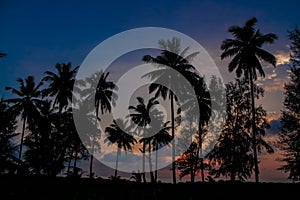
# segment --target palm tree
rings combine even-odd
[[[228,57],[233,57],[228,66],[229,73],[235,70],[237,77],[241,77],[242,74],[248,80],[250,84],[251,100],[252,124],[252,137],[254,156],[255,168],[254,166],[255,174],[255,181],[259,183],[259,170],[257,158],[256,131],[255,120],[255,98],[253,89],[254,87],[254,83],[257,78],[257,71],[263,78],[265,75],[261,62],[262,61],[272,64],[275,68],[276,64],[276,60],[275,56],[270,53],[262,48],[263,44],[273,43],[277,37],[274,33],[262,34],[259,29],[255,29],[255,24],[257,23],[257,19],[254,17],[246,21],[244,27],[236,26],[232,26],[227,30],[233,35],[234,39],[226,39],[222,42],[221,49],[223,51],[221,55],[221,59]]]
[[[137,97],[138,104],[135,108],[135,106],[129,106],[128,108],[129,110],[133,110],[133,113],[129,114],[129,116],[137,126],[136,129],[139,131],[143,130],[144,137],[147,138],[146,133],[145,131],[147,126],[151,123],[151,115],[152,117],[154,113],[152,112],[151,114],[151,111],[154,111],[152,107],[158,104],[159,104],[155,97],[149,99],[147,105],[145,105],[144,100],[142,97]],[[143,181],[146,182],[145,173],[145,160],[146,144],[149,142],[146,140],[141,139],[140,141],[142,144],[142,151],[143,155],[142,160],[142,169]]]
[[[197,159],[199,158],[201,175],[202,182],[204,182],[204,164],[202,152],[202,144],[205,136],[204,127],[206,124],[207,126],[211,115],[211,99],[210,94],[206,86],[203,78],[199,77],[193,84],[194,85],[199,111],[200,109],[200,113],[198,124],[198,139],[197,152],[196,159]],[[197,160],[196,161],[195,159],[196,162],[194,167],[191,173],[193,173],[192,176],[195,176],[197,168]]]
[[[126,130],[128,130],[127,123],[128,122],[121,120],[123,119],[117,119],[112,121],[114,122],[108,127],[106,127],[105,131],[108,135],[106,139],[105,138],[105,142],[109,142],[109,144],[117,144],[118,149],[117,150],[117,154],[116,163],[115,172],[114,176],[117,177],[118,163],[118,159],[122,149],[124,149],[126,153],[126,151],[131,151],[132,149],[132,145],[136,143],[137,142],[135,138],[132,135],[128,134]]]
[[[42,100],[40,99],[41,95],[40,87],[44,84],[43,83],[42,81],[37,84],[36,84],[33,76],[29,76],[24,80],[20,78],[16,79],[19,83],[19,89],[18,89],[11,87],[5,87],[6,90],[10,90],[12,93],[17,95],[19,97],[6,100],[8,102],[13,104],[14,105],[10,108],[18,115],[22,114],[21,115],[22,121],[23,119],[23,124],[21,138],[19,153],[19,161],[21,161],[23,143],[25,130],[27,121],[32,119],[32,118],[38,114],[37,105],[41,103]]]
[[[160,95],[163,99],[170,98],[171,114],[171,125],[172,129],[171,132],[174,139],[175,133],[174,101],[178,100],[171,89],[174,88],[184,88],[178,80],[178,76],[170,76],[172,70],[176,70],[188,80],[191,81],[193,80],[195,68],[189,63],[189,60],[199,53],[197,52],[193,53],[185,57],[185,55],[189,48],[188,47],[181,51],[180,44],[180,40],[177,38],[172,38],[172,40],[166,40],[168,41],[160,40],[159,45],[162,50],[159,56],[153,57],[150,55],[146,55],[141,59],[145,62],[155,64],[158,68],[158,69],[145,75],[150,77],[151,79],[155,79],[155,82],[166,83],[167,87],[156,83],[152,83],[149,87],[149,93],[156,91],[155,97],[159,97]],[[176,177],[175,154],[175,139],[172,142],[172,164],[173,184],[176,184]],[[171,72],[169,68],[172,68]]]
[[[99,116],[99,109],[101,109],[101,113],[102,115],[106,112],[111,112],[112,106],[115,106],[117,98],[116,90],[118,90],[118,88],[114,82],[106,80],[109,74],[109,72],[105,73],[105,72],[100,71],[87,78],[85,82],[90,86],[86,89],[82,91],[82,93],[87,95],[87,97],[86,101],[89,101],[94,100],[91,105],[95,105],[96,111],[96,119],[101,120]],[[92,173],[93,159],[93,153],[92,154],[91,152],[90,159],[90,178],[92,177],[93,171]],[[93,137],[94,135],[89,139],[91,139],[92,147],[92,152],[93,152],[94,148],[94,140],[97,139]],[[94,97],[91,95],[95,95]]]
[[[157,182],[157,178],[158,164],[158,151],[162,146],[167,145],[172,141],[172,137],[169,133],[169,131],[171,128],[171,126],[169,126],[170,121],[168,121],[163,124],[163,128],[156,134],[153,136],[152,137],[152,141],[155,151],[156,151],[155,154],[156,159],[155,160],[155,173],[154,178],[155,182]]]
[[[96,116],[98,117],[98,112],[100,107],[101,111],[101,114],[104,114],[106,112],[111,112],[112,106],[112,105],[115,106],[117,97],[117,95],[115,92],[115,90],[119,89],[117,87],[112,81],[107,81],[107,78],[109,74],[109,72],[105,73],[101,73],[100,78],[97,85],[95,97]]]
[[[58,63],[55,67],[57,71],[57,74],[53,72],[47,70],[44,74],[46,75],[42,80],[50,83],[49,87],[43,91],[43,95],[46,96],[54,97],[54,99],[53,106],[54,106],[58,105],[59,111],[60,115],[61,114],[63,109],[67,109],[68,106],[71,101],[72,103],[73,90],[73,86],[75,81],[75,77],[77,72],[79,68],[79,66],[78,66],[73,69],[72,68],[70,61],[68,64],[62,63],[63,64]]]

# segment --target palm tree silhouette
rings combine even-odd
[[[172,127],[169,125],[170,121],[168,121],[163,124],[163,128],[158,131],[160,132],[157,133],[151,138],[154,149],[156,151],[155,154],[156,159],[155,160],[155,172],[154,179],[156,183],[158,179],[157,175],[158,167],[158,151],[162,146],[170,144],[171,140],[172,142],[172,137],[169,133],[169,132]]]
[[[127,125],[127,121],[123,121],[122,119],[117,119],[112,121],[114,122],[108,127],[106,127],[105,131],[108,135],[106,139],[105,137],[105,142],[109,142],[109,144],[117,144],[118,149],[117,150],[117,156],[116,160],[115,175],[114,173],[115,178],[117,177],[118,165],[118,160],[119,156],[121,153],[121,149],[124,149],[126,153],[126,151],[131,151],[132,149],[132,145],[136,143],[137,142],[135,138],[131,135],[127,134],[128,127],[125,125]]]
[[[105,73],[105,72],[100,71],[87,78],[86,78],[85,82],[89,85],[89,87],[83,91],[82,92],[82,93],[87,95],[87,97],[86,101],[89,101],[94,100],[94,102],[89,102],[92,104],[90,105],[95,105],[96,111],[96,119],[101,120],[99,116],[99,109],[101,109],[101,113],[102,115],[106,112],[111,112],[112,106],[115,106],[117,98],[116,90],[118,90],[118,88],[115,83],[111,82],[113,81],[108,81],[107,78],[109,74],[109,72]],[[94,139],[96,139],[93,134],[92,138],[91,144],[92,142],[92,152],[90,156],[90,177],[92,177],[93,172],[92,168],[93,164],[93,159],[94,143]],[[89,107],[85,109],[89,110]],[[91,116],[88,117],[91,119]],[[94,97],[91,95],[95,95]]]
[[[251,100],[252,124],[253,151],[254,155],[255,169],[255,181],[259,183],[259,170],[257,156],[256,133],[257,132],[255,124],[255,98],[253,89],[254,87],[254,82],[257,78],[256,70],[264,78],[265,74],[260,61],[264,61],[271,64],[275,67],[276,65],[276,60],[275,56],[270,53],[262,48],[263,44],[273,43],[277,37],[274,33],[262,34],[258,28],[257,31],[254,27],[258,20],[254,17],[246,21],[244,27],[236,26],[231,26],[228,30],[234,37],[234,39],[226,39],[222,42],[221,47],[222,52],[221,59],[228,57],[233,57],[228,66],[229,73],[235,70],[237,77],[239,77],[243,74],[250,84]]]
[[[145,75],[155,80],[160,83],[169,83],[165,86],[156,83],[152,83],[149,87],[149,93],[156,91],[155,97],[161,96],[164,100],[168,97],[170,100],[171,114],[171,125],[172,129],[171,132],[174,139],[175,133],[174,100],[177,101],[177,98],[171,88],[185,88],[179,80],[177,76],[170,76],[170,69],[176,70],[188,80],[191,82],[194,79],[195,73],[194,74],[195,68],[188,61],[198,54],[198,52],[195,52],[186,56],[185,55],[189,49],[188,47],[181,51],[180,44],[180,40],[174,37],[172,40],[166,40],[168,41],[160,40],[159,45],[162,50],[159,56],[153,57],[150,55],[146,55],[141,59],[145,62],[155,64],[158,68],[158,69]],[[175,139],[172,142],[172,164],[173,184],[176,184],[176,177],[175,154]]]
[[[16,79],[19,83],[19,89],[18,89],[11,87],[5,87],[6,90],[10,90],[12,93],[17,95],[19,97],[6,100],[8,102],[13,104],[12,108],[17,115],[21,115],[22,121],[23,119],[23,124],[21,138],[19,153],[19,161],[21,161],[22,152],[24,136],[27,121],[32,118],[36,115],[38,114],[37,106],[42,100],[40,99],[41,95],[41,91],[40,88],[43,84],[43,82],[42,81],[37,84],[36,84],[33,76],[29,76],[24,80],[20,78]]]
[[[146,133],[146,126],[150,124],[151,122],[151,115],[152,115],[151,111],[155,105],[159,104],[155,97],[149,99],[147,105],[145,105],[144,100],[142,97],[137,97],[138,104],[135,108],[135,106],[129,106],[128,108],[129,110],[133,110],[133,113],[129,114],[129,116],[137,126],[136,125],[136,130],[139,131],[143,131],[142,134],[143,136],[144,134],[144,138],[147,138]],[[142,160],[142,169],[143,181],[146,182],[145,173],[145,159],[146,145],[148,141],[142,138],[139,142],[143,143],[142,144],[142,151],[143,155]]]
[[[56,64],[55,67],[57,71],[57,74],[53,72],[47,70],[44,74],[46,75],[42,80],[50,83],[49,87],[43,90],[43,96],[47,96],[54,97],[54,99],[53,106],[58,105],[59,111],[59,113],[62,113],[62,110],[67,108],[70,102],[72,102],[73,91],[73,87],[75,80],[75,76],[79,68],[79,66],[78,66],[73,69],[72,68],[71,64],[70,62],[66,64],[64,63],[60,64],[60,63]]]
[[[201,176],[202,182],[204,182],[204,165],[202,151],[202,145],[205,135],[204,131],[203,130],[205,125],[208,125],[209,119],[211,115],[211,99],[210,94],[204,81],[203,77],[199,76],[199,77],[193,84],[195,91],[196,96],[199,110],[200,110],[199,122],[198,123],[198,138],[197,153],[196,158],[198,159],[199,157]],[[194,170],[192,170],[193,176],[196,174],[197,166],[196,168],[197,163],[195,163]]]
[[[117,87],[112,81],[107,81],[107,78],[109,74],[109,72],[105,73],[101,73],[99,81],[97,85],[95,97],[96,116],[98,117],[98,112],[100,107],[101,111],[101,114],[104,114],[106,112],[111,112],[112,106],[112,105],[115,106],[117,97],[117,95],[115,92],[115,90],[119,89]]]

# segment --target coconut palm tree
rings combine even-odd
[[[8,102],[13,104],[11,108],[17,115],[21,115],[22,121],[23,119],[23,124],[21,138],[19,153],[19,161],[21,161],[22,152],[24,136],[27,121],[32,119],[34,116],[38,115],[37,105],[41,103],[42,100],[40,99],[41,95],[41,91],[40,88],[43,84],[43,82],[42,81],[37,84],[36,84],[33,76],[29,76],[24,80],[18,77],[17,81],[19,82],[19,89],[18,89],[11,87],[5,87],[6,90],[9,90],[14,94],[18,96],[17,98],[13,98],[6,100]]]
[[[105,137],[105,142],[109,142],[109,144],[117,144],[117,155],[116,160],[115,175],[114,173],[115,178],[117,178],[118,164],[118,159],[122,149],[124,149],[126,153],[126,151],[131,151],[132,149],[132,145],[136,143],[137,142],[135,138],[132,135],[128,134],[126,130],[128,130],[127,123],[128,122],[121,120],[123,119],[117,119],[112,121],[114,122],[108,127],[106,127],[105,131],[108,135],[106,139]]]
[[[129,116],[137,126],[136,125],[136,130],[139,131],[143,131],[142,134],[144,138],[148,138],[146,135],[147,132],[145,132],[146,128],[151,122],[151,116],[155,115],[154,114],[153,111],[157,111],[158,110],[153,110],[153,106],[159,104],[155,97],[149,99],[147,105],[144,103],[144,99],[141,97],[137,97],[138,104],[135,108],[135,106],[129,106],[128,109],[133,111],[133,113],[129,114]],[[150,142],[147,142],[149,141],[142,138],[140,141],[142,144],[142,151],[143,155],[142,160],[142,169],[143,181],[146,182],[145,173],[145,160],[146,144]]]
[[[95,102],[90,102],[90,104],[95,106],[96,112],[96,119],[101,120],[99,116],[99,110],[100,108],[101,112],[102,115],[107,112],[111,112],[112,106],[115,106],[117,98],[116,90],[118,90],[118,88],[114,82],[110,81],[107,80],[109,73],[109,72],[105,73],[105,72],[100,71],[85,79],[85,83],[90,86],[81,92],[83,95],[87,95],[86,102],[93,100]],[[90,139],[92,144],[91,151],[93,152],[95,145],[96,145],[94,141],[98,139],[94,137],[96,135],[91,133],[92,134]],[[90,158],[90,177],[92,177],[93,171],[92,172],[93,160],[93,153],[91,153]],[[91,119],[90,122],[95,123],[88,112],[86,112],[89,119]],[[90,110],[89,106],[85,109]],[[94,134],[97,131],[93,130]]]
[[[172,129],[171,132],[173,139],[175,136],[175,120],[174,105],[174,101],[177,101],[177,98],[172,90],[175,88],[179,89],[184,90],[184,87],[180,81],[178,81],[178,74],[173,76],[170,75],[174,69],[178,71],[184,77],[191,82],[194,78],[195,74],[195,68],[188,61],[198,54],[198,52],[193,53],[186,56],[186,54],[189,49],[188,47],[181,51],[180,43],[179,39],[174,37],[172,40],[160,40],[159,43],[160,48],[163,49],[159,56],[153,57],[150,55],[145,55],[142,59],[144,62],[151,63],[157,66],[157,70],[144,75],[149,77],[156,82],[161,83],[166,83],[165,86],[155,83],[150,84],[149,89],[149,93],[155,92],[155,98],[160,96],[164,99],[167,99],[167,96],[170,100],[171,114],[171,125]],[[173,140],[172,145],[172,164],[173,184],[176,184],[176,177],[175,154],[175,140]]]
[[[263,78],[265,75],[261,62],[262,61],[272,64],[275,68],[276,64],[276,59],[274,55],[267,51],[261,48],[262,46],[269,43],[273,43],[277,37],[275,34],[271,33],[266,34],[262,34],[260,30],[255,28],[256,22],[257,24],[257,19],[254,17],[246,21],[243,27],[237,26],[232,26],[227,30],[233,35],[234,39],[226,39],[222,42],[221,47],[222,52],[221,59],[229,57],[233,57],[231,61],[229,62],[228,67],[229,73],[235,70],[237,77],[241,77],[242,75],[250,82],[251,102],[252,124],[252,132],[254,157],[255,165],[254,169],[255,173],[255,181],[259,183],[259,170],[257,158],[256,132],[255,119],[255,98],[253,89],[255,80],[257,80],[257,71]]]
[[[156,151],[155,154],[156,159],[155,160],[155,172],[154,179],[156,183],[158,179],[157,175],[158,167],[158,151],[162,146],[170,144],[171,140],[172,142],[172,136],[169,134],[170,128],[171,130],[170,121],[168,121],[163,124],[163,128],[156,134],[151,137],[153,138],[151,138],[154,149]]]
[[[73,91],[73,86],[75,81],[75,77],[77,72],[79,68],[79,66],[78,66],[73,69],[72,68],[71,64],[70,62],[66,64],[64,63],[60,64],[60,63],[56,64],[55,67],[57,71],[57,73],[51,72],[52,71],[47,71],[43,74],[47,75],[41,80],[48,82],[49,82],[49,87],[43,90],[43,96],[47,96],[54,97],[53,106],[59,105],[58,106],[60,115],[62,113],[63,109],[67,109],[68,106],[71,101],[72,103]]]

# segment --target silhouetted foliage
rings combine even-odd
[[[17,148],[17,147],[14,143],[14,138],[19,134],[15,132],[17,127],[17,123],[15,113],[11,111],[7,103],[2,100],[4,99],[0,99],[0,164],[0,175],[7,174],[14,174],[18,164],[17,159],[15,155]]]
[[[69,170],[71,162],[73,162],[73,170],[74,170],[72,175],[76,175],[79,171],[77,165],[78,160],[87,159],[88,155],[87,149],[86,149],[81,140],[77,132],[73,119],[72,113],[72,109],[70,109],[66,111],[63,114],[64,123],[61,131],[65,134],[66,142],[65,147],[66,145],[66,152],[68,164],[68,168],[67,172],[68,174],[70,170]]]
[[[37,105],[41,103],[41,98],[40,100],[41,94],[40,88],[43,84],[43,82],[38,82],[40,83],[36,84],[33,76],[28,76],[28,77],[23,80],[24,79],[18,78],[17,80],[19,84],[19,89],[18,89],[11,87],[5,87],[6,90],[10,90],[13,94],[17,95],[19,97],[6,100],[8,103],[12,104],[11,109],[15,112],[16,116],[20,115],[23,121],[23,125],[20,145],[19,154],[19,159],[21,163],[22,157],[22,153],[23,143],[27,121],[31,121],[34,117],[38,115]]]
[[[148,138],[147,134],[149,134],[147,131],[151,122],[151,118],[156,117],[158,117],[154,115],[157,115],[157,110],[153,107],[159,103],[156,98],[157,97],[153,97],[149,99],[147,104],[144,103],[144,98],[140,97],[136,97],[138,102],[137,106],[129,106],[128,108],[131,112],[128,117],[132,118],[131,119],[135,124],[135,130],[139,133],[142,138],[142,139],[138,141],[142,144],[142,149],[141,151],[143,155],[142,156],[142,171],[143,181],[146,182],[145,173],[145,162],[146,146],[148,142],[149,146],[151,142]],[[151,181],[153,181],[154,177],[151,170]],[[149,152],[151,150],[150,146],[149,148]],[[160,125],[156,123],[157,126]],[[151,166],[151,162],[149,162],[150,164]]]
[[[174,37],[170,40],[159,40],[159,47],[162,49],[160,55],[153,57],[150,55],[145,55],[142,60],[145,62],[154,64],[158,69],[145,75],[149,77],[156,82],[149,85],[149,93],[155,92],[155,97],[159,97],[160,95],[163,99],[170,98],[171,114],[171,134],[174,139],[175,135],[175,120],[174,105],[174,101],[177,101],[177,97],[174,93],[174,88],[178,89],[181,88],[181,92],[184,92],[185,85],[180,81],[178,81],[178,76],[179,73],[189,81],[192,82],[195,80],[195,68],[188,61],[199,53],[198,51],[188,55],[185,55],[189,49],[187,46],[184,50],[181,50],[180,44],[180,40]],[[173,139],[172,144],[172,167],[173,183],[176,184],[176,177],[175,154],[175,142]],[[179,72],[176,74],[172,73],[172,70],[176,70]],[[166,83],[163,85],[158,83]]]
[[[232,182],[238,179],[243,181],[247,179],[251,176],[254,165],[254,152],[252,144],[251,129],[251,117],[249,117],[249,113],[251,113],[251,105],[249,100],[251,96],[249,89],[248,81],[244,79],[236,79],[236,83],[230,82],[226,85],[227,103],[227,113],[224,128],[217,142],[211,152],[207,156],[210,161],[210,164],[212,168],[209,173],[217,178],[221,176],[229,176]],[[256,137],[256,149],[260,152],[264,147],[268,153],[274,153],[273,149],[263,138],[266,129],[270,127],[266,119],[266,113],[261,106],[256,108],[256,128],[257,132]],[[254,91],[255,96],[263,95],[263,89],[259,87],[255,86]]]
[[[133,171],[132,174],[133,175],[129,178],[135,180],[136,182],[141,183],[142,181],[142,173]]]
[[[116,144],[117,146],[117,153],[116,160],[115,175],[113,176],[117,177],[118,163],[118,159],[121,153],[121,151],[123,148],[125,152],[127,151],[131,151],[132,149],[132,145],[136,143],[137,142],[135,138],[132,135],[128,134],[129,132],[127,124],[127,122],[122,120],[123,119],[117,119],[112,121],[114,122],[109,126],[105,128],[105,131],[108,135],[106,139],[105,137],[105,142],[107,142],[110,144]]]
[[[77,112],[76,116],[80,118],[80,123],[85,125],[81,127],[76,127],[80,129],[81,136],[81,138],[88,149],[90,156],[90,170],[89,175],[91,179],[94,175],[93,170],[93,164],[94,158],[93,153],[100,148],[99,142],[101,135],[100,131],[97,127],[98,120],[101,121],[102,116],[108,112],[111,112],[112,106],[115,106],[117,98],[118,98],[116,92],[119,88],[113,82],[108,80],[109,72],[106,73],[101,71],[95,73],[90,76],[85,78],[85,80],[77,80],[76,87],[80,88],[81,90],[73,95],[76,105],[72,105],[73,107],[73,112]]]
[[[198,147],[197,149],[198,143],[197,141],[193,141],[190,146],[176,161],[176,165],[178,166],[178,170],[180,171],[179,178],[181,179],[185,176],[190,175],[191,179],[192,184],[193,183],[196,175],[200,168],[199,169],[200,164],[200,160],[198,156],[197,157],[197,153]]]
[[[289,32],[289,38],[291,41],[290,49],[291,47],[291,54],[290,58],[292,65],[289,74],[290,78],[290,82],[285,84],[284,88],[285,90],[284,109],[282,112],[281,121],[283,125],[281,129],[281,132],[278,144],[280,149],[284,152],[282,160],[285,164],[278,169],[289,173],[288,179],[295,181],[300,181],[300,103],[299,105],[300,99],[300,41],[300,31],[297,26],[294,30]]]
[[[256,148],[256,137],[257,131],[255,125],[255,98],[253,89],[255,80],[257,79],[257,70],[262,77],[266,76],[265,75],[261,63],[261,61],[272,64],[275,68],[276,64],[276,60],[275,56],[270,53],[262,48],[263,45],[273,43],[277,38],[276,34],[270,33],[266,34],[262,34],[260,30],[255,28],[256,22],[257,24],[257,19],[254,17],[246,21],[243,27],[237,26],[232,26],[227,30],[233,35],[234,39],[226,39],[222,42],[221,49],[223,51],[221,55],[221,59],[228,57],[233,57],[231,61],[229,62],[228,67],[229,73],[235,70],[237,77],[241,77],[243,75],[249,82],[251,97],[252,123],[252,140],[254,152],[255,178],[256,182],[259,182],[259,171],[257,155]]]
[[[59,105],[58,106],[60,114],[64,108],[66,110],[72,100],[73,92],[76,92],[76,88],[73,88],[73,87],[75,80],[75,76],[79,68],[79,66],[78,66],[73,69],[72,68],[70,61],[69,63],[61,63],[63,64],[58,63],[55,65],[56,71],[57,69],[57,74],[53,72],[49,71],[47,71],[43,74],[47,75],[43,78],[43,81],[49,82],[49,87],[44,90],[43,92],[43,96],[47,96],[54,97],[53,106]],[[75,91],[72,90],[75,89]]]

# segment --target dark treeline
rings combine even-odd
[[[212,77],[209,85],[205,84],[204,77],[197,72],[190,60],[200,52],[193,52],[187,55],[188,47],[182,50],[178,38],[158,41],[162,50],[158,56],[146,55],[141,59],[147,63],[151,63],[158,67],[156,71],[146,75],[157,82],[149,85],[149,100],[142,96],[138,97],[135,105],[128,105],[130,113],[126,119],[115,119],[104,130],[107,137],[105,141],[118,147],[114,174],[110,178],[118,180],[118,159],[122,151],[133,151],[133,146],[139,144],[143,155],[142,171],[138,173],[133,171],[132,178],[138,182],[149,182],[146,178],[145,165],[150,166],[150,183],[157,183],[159,179],[157,171],[158,150],[166,145],[172,148],[172,182],[177,183],[176,170],[180,172],[179,178],[189,175],[191,183],[195,182],[198,173],[202,182],[207,181],[214,182],[216,178],[225,178],[229,177],[231,181],[245,181],[254,175],[255,181],[259,183],[259,166],[258,153],[263,151],[267,153],[274,153],[274,147],[265,140],[266,129],[270,126],[267,120],[267,114],[262,105],[256,105],[255,100],[263,96],[264,89],[256,83],[258,76],[265,76],[262,63],[268,63],[276,67],[276,57],[269,52],[263,49],[263,45],[274,42],[277,38],[273,33],[263,34],[260,30],[255,28],[257,22],[256,18],[251,18],[242,26],[232,26],[228,30],[234,38],[224,40],[221,45],[221,59],[231,58],[227,68],[231,72],[236,72],[237,78],[224,86],[218,78]],[[13,94],[13,98],[0,100],[0,175],[22,176],[27,175],[56,177],[63,171],[67,177],[81,177],[85,171],[89,171],[89,177],[94,179],[93,160],[93,151],[99,147],[98,138],[100,130],[85,130],[88,134],[89,146],[84,145],[78,133],[74,123],[73,112],[85,110],[84,116],[88,123],[94,124],[101,120],[105,113],[110,113],[116,103],[118,86],[114,82],[109,80],[109,72],[99,72],[82,81],[81,85],[74,85],[76,76],[79,66],[74,67],[69,63],[56,63],[54,71],[46,71],[40,82],[32,76],[17,79],[18,87],[8,87],[4,88]],[[277,145],[284,153],[282,160],[285,164],[279,169],[289,173],[288,179],[299,182],[300,174],[300,116],[299,112],[300,70],[300,30],[296,28],[289,32],[291,55],[290,82],[285,85],[284,111],[282,111],[282,121],[283,125]],[[204,139],[209,131],[209,126],[218,126],[211,123],[209,119],[216,114],[212,108],[212,100],[216,105],[225,106],[225,113],[224,126],[216,143],[207,155],[202,156]],[[164,76],[169,73],[171,69],[176,70],[186,78],[195,92],[195,98],[185,94],[184,104],[180,104],[178,97],[173,93],[176,89],[184,93],[188,87],[185,83],[178,81],[176,76]],[[180,143],[176,144],[173,139],[178,134],[182,141],[190,141],[190,145],[179,158],[175,160],[175,151],[181,148]],[[162,101],[169,101],[170,121],[164,121],[163,113],[155,108]],[[89,170],[79,168],[77,163],[84,159],[89,161]],[[198,107],[200,111],[191,115],[185,114]],[[156,127],[162,127],[156,135],[150,135]],[[16,132],[19,119],[21,123],[21,133]],[[86,105],[93,105],[96,109],[96,114],[91,113],[93,109]],[[143,139],[138,139],[127,132],[133,132]],[[183,119],[191,123],[180,124]],[[91,96],[91,90],[95,91],[95,97]],[[214,91],[218,96],[211,95],[210,91]],[[17,135],[20,139],[18,144],[15,139]],[[151,152],[156,152],[155,156],[151,158]],[[226,98],[226,106],[221,100]],[[1,57],[9,55],[1,53]],[[177,133],[180,126],[181,134]]]

